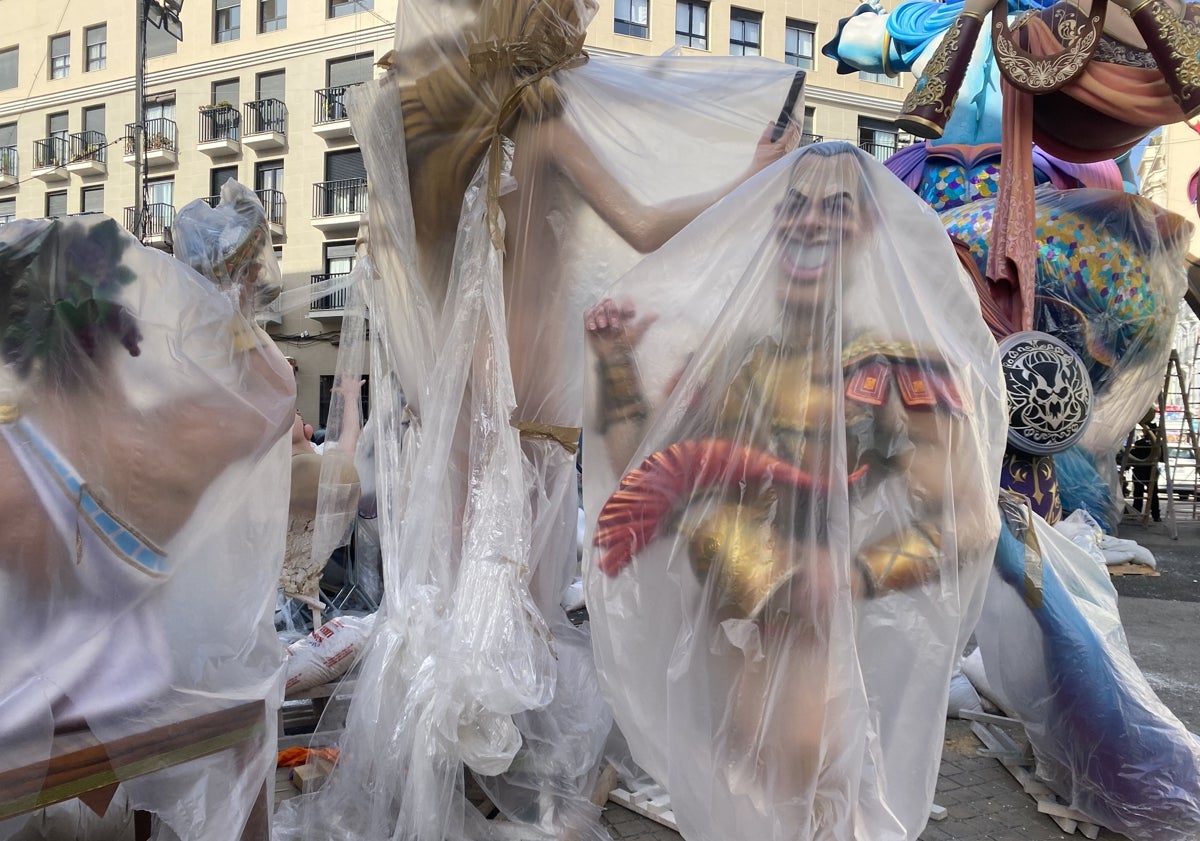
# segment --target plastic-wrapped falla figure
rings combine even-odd
[[[110,218],[90,218],[10,223],[0,233],[0,343],[4,359],[0,421],[0,573],[0,600],[9,628],[0,658],[0,746],[24,745],[21,751],[0,751],[0,767],[32,761],[45,752],[52,732],[87,727],[104,742],[220,707],[223,699],[265,697],[279,658],[268,658],[269,628],[255,622],[270,599],[272,573],[259,554],[282,546],[282,491],[274,492],[268,452],[285,431],[295,397],[292,373],[267,336],[206,281],[166,255],[142,247]],[[167,819],[177,832],[217,838],[239,830],[249,807],[235,788],[266,769],[243,757],[239,772],[154,801],[155,786],[170,785],[170,775],[127,787],[138,807],[186,811],[186,821]],[[221,627],[211,627],[201,616],[219,616]]]
[[[741,264],[741,281],[694,351],[679,346],[694,313],[649,309],[640,302],[599,304],[585,318],[598,370],[595,443],[625,473],[615,494],[597,486],[587,468],[589,503],[604,502],[593,531],[598,550],[588,580],[601,678],[636,760],[668,787],[685,837],[694,838],[902,839],[919,835],[932,798],[951,663],[975,616],[997,524],[994,486],[1003,430],[995,349],[937,218],[875,161],[847,144],[818,144],[762,173],[678,239],[709,261],[708,269],[675,283],[720,296],[720,284]],[[648,279],[670,269],[674,242],[629,274],[619,286],[660,306],[672,297]]]

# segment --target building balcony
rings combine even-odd
[[[801,136],[800,146],[805,146],[823,142],[824,139],[822,135],[807,133],[803,133]]]
[[[65,167],[69,157],[69,142],[66,136],[54,136],[34,141],[34,163],[31,175],[48,183],[52,183],[64,181],[70,177]]]
[[[328,320],[341,319],[344,314],[349,289],[340,289],[333,292],[315,298],[310,302],[309,317],[318,320]],[[336,281],[347,277],[349,273],[333,274],[311,274],[310,285],[315,286],[328,286],[331,281]]]
[[[323,232],[347,231],[356,231],[367,208],[367,183],[365,178],[356,178],[334,181],[321,182],[314,184],[314,195],[312,225]]]
[[[285,148],[287,140],[287,107],[282,101],[275,99],[264,99],[246,103],[243,109],[242,130],[242,144],[259,151],[265,151]]]
[[[354,137],[344,101],[347,89],[346,85],[315,90],[315,104],[313,132],[326,140],[340,140]]]
[[[241,154],[241,118],[236,108],[226,103],[201,107],[199,118],[199,136],[198,151],[213,158],[226,157]]]
[[[166,118],[155,118],[145,121],[145,165],[150,168],[158,168],[177,165],[178,159],[177,126],[174,121]],[[135,134],[136,124],[127,124],[125,150],[123,158],[124,162],[131,165],[136,164]]]
[[[162,203],[150,203],[145,206],[140,221],[137,217],[136,207],[125,207],[125,225],[143,244],[168,249],[170,248],[170,227],[173,222],[175,210],[173,205]]]
[[[85,177],[102,176],[107,175],[107,138],[102,132],[86,131],[70,135],[70,159],[66,165],[67,172]]]
[[[0,189],[13,186],[18,182],[19,164],[17,146],[2,146],[0,150]]]
[[[282,237],[285,233],[286,201],[283,192],[275,189],[260,189],[255,192],[264,208],[270,232],[273,237]]]

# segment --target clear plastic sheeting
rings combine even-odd
[[[231,277],[201,276],[179,261],[141,245],[111,218],[90,216],[46,221],[16,221],[0,228],[0,462],[3,531],[0,600],[7,630],[0,656],[0,771],[48,758],[54,733],[89,729],[98,740],[110,744],[159,727],[253,702],[265,702],[258,735],[237,747],[133,780],[116,771],[131,807],[157,812],[160,838],[227,839],[239,836],[272,763],[282,658],[269,620],[283,544],[287,492],[286,431],[294,411],[294,380],[289,366],[266,335],[254,325],[240,283],[254,283],[233,264]],[[0,837],[7,838],[25,821],[20,816],[0,825]]]
[[[808,145],[759,174],[625,276],[585,318],[592,355],[585,432],[585,508],[592,513],[586,580],[597,662],[606,696],[636,762],[669,790],[680,830],[688,839],[917,839],[927,820],[938,772],[950,679],[979,611],[999,524],[995,503],[1005,427],[999,357],[970,283],[936,215],[879,163],[848,143]]]
[[[585,59],[579,49],[592,6],[567,3],[403,4],[385,76],[350,92],[350,110],[370,178],[369,274],[362,279],[371,321],[370,348],[377,521],[384,572],[384,604],[361,665],[336,768],[319,793],[283,804],[274,828],[284,838],[428,839],[487,838],[514,832],[524,837],[604,837],[589,799],[611,720],[600,697],[585,630],[572,627],[559,602],[576,569],[577,486],[574,455],[582,413],[582,312],[605,285],[798,139],[794,131],[775,143],[765,136],[787,95],[795,71],[765,60]],[[464,798],[464,769],[471,770],[505,818],[490,823]]]
[[[234,180],[226,180],[221,189],[218,205],[212,206],[207,199],[197,199],[180,210],[171,226],[173,250],[176,257],[216,283],[224,291],[241,299],[234,302],[241,308],[249,308],[255,312],[263,310],[279,296],[282,289],[282,274],[272,244],[264,207],[255,192]]]
[[[1020,498],[1007,497],[1002,507],[1006,515],[983,613],[976,634],[988,683],[997,702],[1024,724],[1037,761],[1037,773],[1070,807],[1096,823],[1138,841],[1182,841],[1200,836],[1200,740],[1160,701],[1131,656],[1117,607],[1117,595],[1107,570],[1084,549],[1031,513]]]

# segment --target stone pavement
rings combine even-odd
[[[1178,540],[1171,537],[1167,524],[1122,524],[1118,533],[1152,549],[1158,561],[1162,577],[1123,576],[1114,579],[1131,652],[1162,699],[1193,732],[1200,732],[1200,522],[1188,520],[1178,523]],[[918,841],[1082,841],[1082,834],[1067,836],[1048,816],[1038,813],[1035,803],[996,759],[977,756],[981,744],[964,721],[949,720],[947,727],[935,802],[947,809],[946,819],[930,822]],[[603,818],[616,841],[681,841],[676,832],[610,802]],[[1102,830],[1097,841],[1121,841],[1122,835]]]

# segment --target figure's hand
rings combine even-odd
[[[349,400],[357,399],[361,394],[362,387],[366,384],[366,380],[354,375],[343,373],[339,373],[335,378],[335,382],[331,390],[336,393],[342,395],[344,399]]]
[[[584,321],[588,336],[589,344],[602,362],[616,362],[628,357],[640,342],[648,329],[657,319],[657,315],[649,315],[638,319],[632,303],[628,302],[619,305],[610,298],[606,298],[585,312]]]
[[[768,123],[756,146],[748,177],[762,170],[794,149],[799,145],[802,133],[800,127],[793,121],[788,124],[778,140],[772,141],[772,135],[775,129],[775,122]]]

